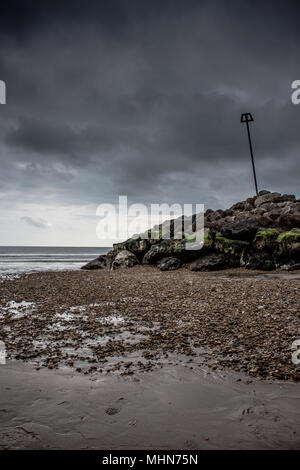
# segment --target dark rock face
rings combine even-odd
[[[295,196],[265,191],[260,191],[258,195],[237,203],[228,209],[215,211],[208,209],[204,215],[205,234],[203,247],[199,250],[197,246],[193,247],[193,237],[194,223],[200,214],[185,218],[184,233],[182,231],[182,216],[171,221],[170,239],[164,239],[165,229],[170,222],[166,222],[128,240],[122,243],[115,244],[113,249],[104,257],[100,257],[87,264],[83,269],[100,269],[105,267],[114,269],[119,266],[129,267],[141,262],[145,264],[157,264],[161,270],[178,269],[179,264],[189,264],[190,270],[208,270],[242,266],[251,269],[271,270],[280,267],[287,269],[296,269],[300,262],[300,200],[296,200]],[[186,244],[191,243],[188,248]],[[177,236],[180,233],[181,239]]]
[[[115,257],[112,263],[111,269],[124,268],[129,268],[134,266],[140,262],[138,260],[134,254],[127,250],[121,250]]]
[[[180,260],[180,259],[173,257],[166,257],[168,258],[164,258],[157,263],[157,265],[161,271],[174,270],[176,270],[180,268],[182,264]]]
[[[290,212],[284,213],[280,215],[279,222],[284,226],[292,227],[296,228],[300,228],[300,210],[299,212],[295,212],[291,213]]]
[[[228,224],[241,222],[243,224],[257,224],[261,227],[288,228],[300,228],[300,201],[296,199],[294,195],[281,195],[278,193],[271,193],[267,191],[261,191],[258,197],[249,198],[245,201],[236,204],[226,211],[206,211],[205,216],[205,226],[217,231],[221,231],[224,226]]]
[[[175,254],[179,255],[183,255],[185,248],[181,240],[174,240],[162,240],[156,244],[152,245],[148,252],[144,255],[142,262],[144,264],[154,264],[161,259],[166,257],[170,257]]]
[[[114,247],[114,251],[120,251],[127,250],[135,254],[135,255],[139,261],[141,261],[143,257],[149,249],[150,247],[150,242],[146,239],[142,239],[139,237],[135,238],[132,238],[124,242],[120,243],[114,244],[113,249]]]
[[[268,193],[257,197],[254,203],[255,208],[256,207],[260,207],[265,204],[270,202],[272,203],[281,202],[281,195],[278,193]]]
[[[102,255],[97,258],[91,261],[82,267],[81,268],[81,269],[86,270],[93,270],[102,269],[106,267],[106,256],[104,255]]]
[[[110,269],[112,268],[112,264],[118,252],[113,250],[111,250],[107,253],[106,258],[106,265],[108,269]]]
[[[273,258],[269,253],[263,252],[259,252],[261,253],[252,253],[248,254],[244,263],[241,263],[241,265],[244,265],[246,269],[255,270],[263,270],[267,271],[275,269],[275,263]]]
[[[223,237],[234,240],[251,241],[253,240],[260,226],[257,220],[256,220],[242,222],[241,221],[228,223],[220,228],[220,232]]]
[[[211,254],[209,255],[205,255],[202,257],[196,260],[189,265],[189,269],[192,271],[210,271],[224,269],[226,266],[226,260],[224,255],[222,254]]]

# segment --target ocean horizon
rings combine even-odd
[[[29,247],[31,246],[0,246],[0,276],[11,274],[21,274],[25,273],[49,271],[73,270],[80,269],[83,265],[102,254],[105,254],[112,248],[108,247],[71,247],[39,246]]]

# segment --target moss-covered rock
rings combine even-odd
[[[124,242],[114,244],[113,247],[114,251],[119,252],[125,250],[127,250],[135,254],[139,260],[141,260],[145,253],[148,251],[150,244],[147,239],[144,239],[140,237],[133,237]]]
[[[282,231],[278,229],[272,228],[268,228],[270,229],[262,229],[258,231],[254,240],[253,245],[256,250],[263,251],[272,251],[277,250],[278,246],[278,238],[280,235]]]
[[[185,247],[181,240],[161,240],[161,241],[151,246],[151,247],[143,257],[143,264],[153,264],[165,257],[170,257],[175,254],[181,254],[185,249]]]
[[[250,243],[245,241],[239,240],[233,240],[222,236],[218,233],[215,238],[214,245],[214,250],[225,255],[226,261],[226,265],[229,269],[229,267],[236,267],[240,266],[240,260],[244,253],[247,253],[250,247]]]
[[[277,252],[279,256],[286,256],[294,258],[296,260],[298,260],[300,256],[300,229],[296,228],[295,229],[279,234],[277,238],[277,243],[278,245]]]
[[[212,231],[208,228],[205,228],[204,231],[204,244],[203,248],[207,249],[212,249],[214,245],[214,235]]]
[[[194,234],[184,234],[186,233],[182,234],[182,241],[188,243],[195,243],[196,241],[196,235]]]
[[[219,234],[217,234],[215,238],[214,244],[215,250],[223,253],[227,255],[232,255],[237,257],[246,249],[251,245],[248,242],[240,240],[235,240],[229,239],[224,237]]]
[[[300,229],[296,228],[295,228],[290,231],[285,232],[281,233],[278,237],[278,241],[281,243],[285,243],[289,244],[297,242],[300,242]]]
[[[183,234],[182,243],[185,244],[185,248],[188,250],[193,250],[197,251],[201,250],[203,254],[208,252],[213,249],[214,243],[214,236],[212,232],[209,228],[205,228],[204,233],[203,240],[200,239],[201,246],[199,243],[198,235],[195,233],[185,233]]]

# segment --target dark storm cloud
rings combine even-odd
[[[0,180],[3,188],[11,190],[14,185],[25,195],[35,191],[66,201],[90,201],[98,203],[125,193],[138,202],[175,201],[191,201],[204,202],[215,207],[229,203],[252,192],[246,132],[239,122],[241,112],[250,111],[256,116],[252,129],[260,183],[266,188],[287,192],[297,192],[300,173],[297,157],[300,149],[299,131],[300,107],[290,104],[291,82],[299,78],[298,69],[299,35],[297,25],[299,8],[296,2],[198,1],[139,1],[75,2],[69,3],[47,2],[29,2],[4,9],[0,21],[1,52],[0,57],[0,78],[6,81],[8,90],[7,105],[1,108],[0,123],[2,139]]]
[[[80,157],[88,158],[93,150],[104,151],[109,150],[116,147],[115,135],[110,128],[106,129],[98,127],[87,127],[81,130],[75,130],[64,123],[57,123],[50,120],[39,120],[25,117],[19,119],[17,128],[9,131],[5,137],[6,144],[36,153],[40,157],[44,155],[51,156],[59,161],[68,158],[75,166],[77,161],[81,165],[85,160]],[[120,131],[119,136],[123,143],[126,140],[129,146],[132,139],[136,145],[138,136],[135,134],[133,139],[132,132],[128,131],[127,133]]]
[[[180,15],[190,8],[200,3],[199,0],[186,0],[184,3],[180,0],[153,0],[149,1],[133,0],[126,1],[122,0],[76,0],[62,2],[51,0],[44,0],[42,5],[36,0],[26,0],[26,3],[18,0],[11,0],[9,4],[5,4],[1,9],[1,13],[0,24],[3,31],[12,31],[16,35],[27,35],[36,29],[43,28],[50,23],[65,22],[72,22],[79,23],[95,21],[98,26],[112,32],[117,33],[128,26],[128,22],[133,22],[143,20],[146,18],[159,18],[161,12],[170,15]]]

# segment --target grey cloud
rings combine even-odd
[[[102,127],[94,125],[81,128],[68,126],[63,123],[58,124],[48,120],[39,120],[31,118],[20,118],[17,127],[8,132],[5,137],[5,141],[8,145],[36,153],[42,160],[44,155],[54,160],[64,158],[69,159],[74,165],[78,164],[81,165],[83,161],[87,162],[95,153],[108,152],[115,150],[122,146],[131,147],[139,147],[145,138],[138,129],[124,128]]]
[[[39,218],[35,218],[27,216],[24,216],[20,219],[23,221],[33,227],[41,229],[47,229],[51,227],[51,224],[43,219]]]

